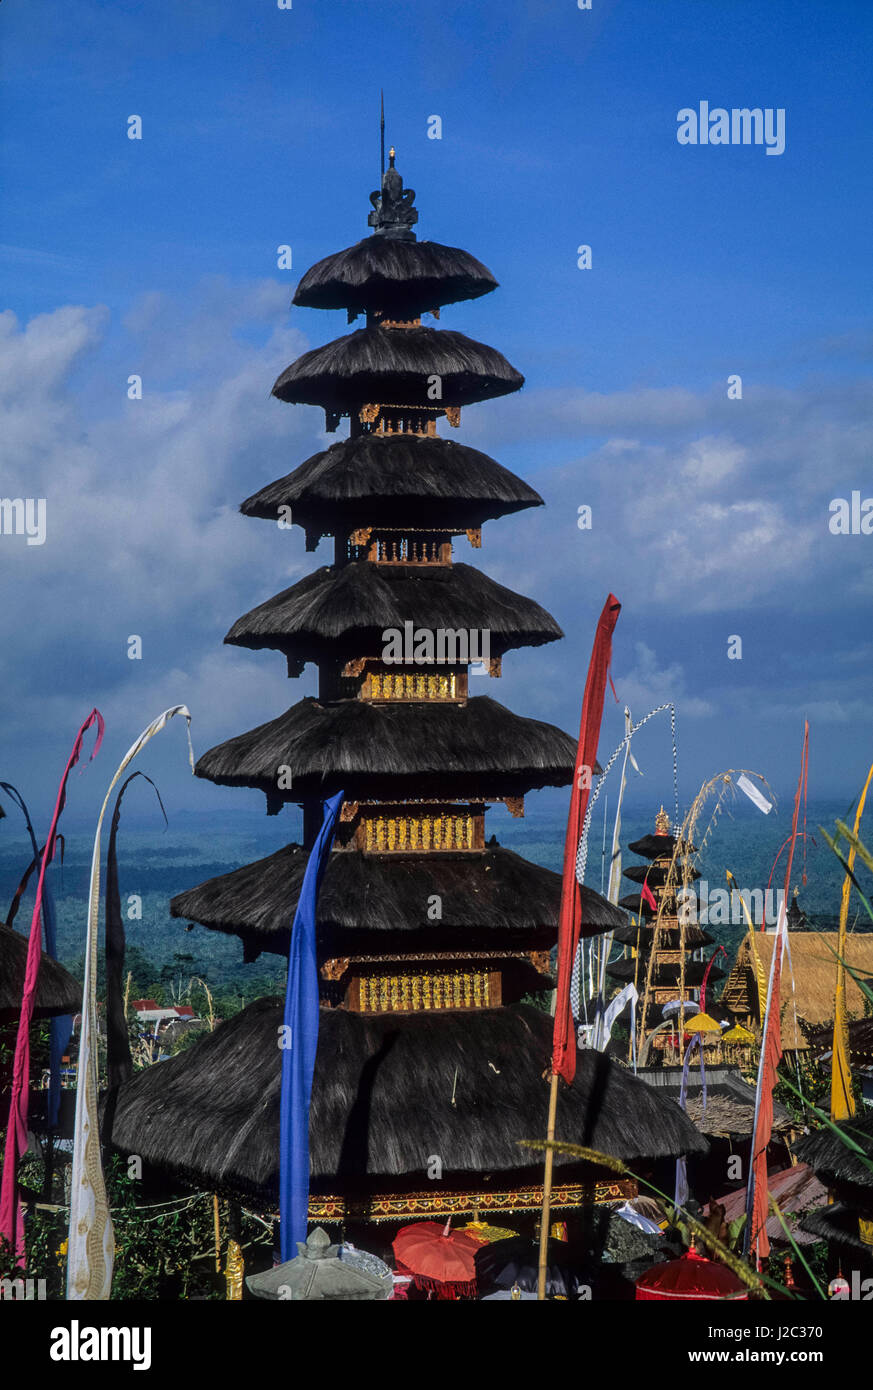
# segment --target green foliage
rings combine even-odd
[[[214,1267],[213,1208],[211,1193],[185,1197],[156,1206],[140,1203],[141,1182],[129,1177],[123,1161],[114,1155],[107,1164],[107,1183],[116,1235],[116,1256],[112,1290],[112,1300],[224,1299],[225,1295],[223,1276],[217,1276]],[[269,1245],[271,1236],[260,1223],[243,1213],[242,1246]]]

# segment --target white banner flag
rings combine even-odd
[[[772,808],[772,803],[766,799],[757,787],[743,774],[737,779],[737,785],[763,814],[768,814]]]

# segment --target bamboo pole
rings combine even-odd
[[[213,1193],[213,1220],[214,1238],[215,1270],[217,1274],[221,1272],[220,1224],[219,1205],[219,1201],[217,1193]]]
[[[550,1146],[546,1151],[540,1233],[537,1299],[542,1302],[545,1298],[551,1195],[554,1151]],[[551,1076],[547,1130],[547,1143],[553,1141],[555,1137],[558,1088],[558,1072],[553,1072]]]

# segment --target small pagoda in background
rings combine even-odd
[[[494,290],[493,275],[464,250],[416,240],[414,192],[404,187],[392,152],[380,189],[371,195],[370,237],[314,266],[297,286],[295,305],[365,315],[364,327],[299,357],[277,380],[273,393],[283,402],[320,405],[329,431],[348,418],[350,434],[249,498],[241,511],[273,522],[290,514],[311,548],[332,537],[334,560],[252,610],[232,625],[227,643],[282,653],[293,678],[310,662],[318,667],[318,694],[204,754],[195,771],[215,783],[263,790],[270,815],[295,802],[303,807],[303,841],[175,897],[173,915],[241,938],[246,961],[267,950],[286,957],[295,906],[325,797],[345,792],[339,828],[324,874],[317,917],[321,1018],[310,1120],[311,1218],[321,1221],[394,1221],[453,1213],[536,1212],[542,1193],[541,1162],[518,1142],[545,1133],[552,1019],[524,997],[552,988],[548,957],[556,939],[561,877],[503,848],[486,834],[486,813],[495,801],[520,817],[527,791],[572,781],[576,743],[554,726],[515,714],[476,688],[470,644],[488,634],[483,680],[498,678],[506,652],[559,639],[560,627],[542,608],[455,557],[457,540],[478,551],[484,522],[542,503],[536,492],[485,454],[437,434],[440,422],[456,427],[465,406],[518,390],[524,379],[498,352],[451,330],[422,326],[421,315]],[[274,1208],[278,1175],[280,1000],[262,998],[181,1055],[132,1079],[117,1096],[111,1142],[153,1165]],[[598,1052],[581,1052],[575,1081],[559,1098],[558,1135],[627,1159],[650,1160],[703,1148],[701,1137],[678,1108]],[[552,1206],[557,1210],[622,1199],[636,1186],[559,1157]],[[451,652],[425,646],[408,659],[388,659],[388,632],[469,637]],[[583,889],[586,934],[620,926],[625,916],[591,890]]]
[[[671,1016],[688,1018],[699,1009],[699,995],[707,965],[703,958],[703,948],[714,940],[699,924],[691,903],[692,885],[701,875],[687,863],[695,846],[677,844],[677,836],[671,831],[670,820],[662,805],[656,817],[654,833],[629,844],[630,851],[649,863],[628,866],[623,875],[641,888],[619,900],[619,905],[632,913],[638,921],[617,930],[613,938],[629,947],[632,954],[607,966],[607,972],[616,983],[635,983],[639,998],[637,1019],[640,1043]],[[651,1043],[657,1054],[677,1052],[674,1034],[667,1030],[654,1036]],[[707,982],[719,980],[724,973],[712,965]],[[652,901],[644,894],[643,886],[648,888]],[[675,855],[676,867],[670,874]]]

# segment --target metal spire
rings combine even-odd
[[[380,141],[381,159],[380,178],[385,175],[385,129],[384,106],[384,91],[380,90]]]

